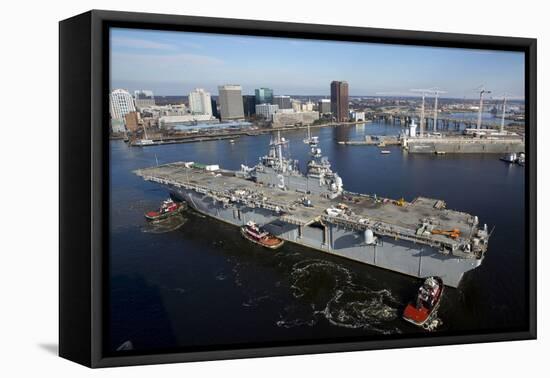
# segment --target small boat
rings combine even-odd
[[[392,152],[389,150],[381,150],[380,153],[383,154],[389,154]]]
[[[250,220],[247,224],[241,227],[241,233],[243,237],[252,242],[260,245],[267,248],[272,249],[276,249],[280,247],[284,244],[284,240],[276,237],[263,229]]]
[[[161,206],[158,211],[150,211],[144,214],[147,220],[154,221],[164,219],[180,212],[184,207],[184,202],[176,202],[170,198],[162,202]]]
[[[508,153],[506,154],[500,158],[500,160],[508,163],[512,164],[517,162],[518,157],[516,153]]]
[[[155,143],[153,140],[149,139],[137,139],[139,140],[135,140],[133,144],[135,146],[143,146],[154,145]]]
[[[431,323],[435,320],[438,307],[443,294],[444,286],[443,281],[440,277],[434,276],[430,276],[425,279],[423,284],[419,289],[415,303],[409,303],[406,307],[403,314],[403,319],[415,325],[428,329],[430,329]]]
[[[524,153],[520,153],[517,158],[516,163],[520,165],[520,166],[524,166],[526,161],[526,158]]]
[[[234,144],[235,142],[235,140],[234,139],[230,139],[229,142],[230,144]]]

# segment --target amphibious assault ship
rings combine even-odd
[[[193,162],[176,162],[138,170],[134,172],[148,181],[163,185],[175,196],[200,213],[235,226],[242,226],[251,221],[279,238],[324,252],[415,277],[440,276],[447,286],[457,287],[465,272],[480,266],[487,250],[490,235],[486,225],[481,226],[477,217],[466,213],[447,209],[444,200],[419,197],[410,202],[345,191],[342,178],[332,170],[329,160],[322,155],[317,137],[311,136],[308,129],[308,135],[304,142],[309,146],[311,159],[304,174],[299,169],[297,161],[287,157],[288,142],[278,134],[271,139],[268,154],[260,158],[254,167],[243,165],[236,171],[222,169],[217,165],[204,165]]]

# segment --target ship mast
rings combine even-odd
[[[282,146],[280,134],[280,131],[278,131],[277,136],[277,149],[279,162],[279,166],[284,172],[283,161]]]

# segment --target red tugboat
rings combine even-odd
[[[409,303],[405,309],[403,315],[403,319],[411,323],[429,330],[433,329],[432,322],[435,321],[436,313],[442,297],[444,286],[442,279],[440,277],[432,276],[426,278],[423,284],[419,289],[415,304]]]
[[[151,221],[155,221],[167,218],[171,216],[180,212],[184,207],[184,202],[176,202],[169,198],[163,202],[161,206],[158,211],[150,211],[145,214],[145,218]]]
[[[267,248],[272,249],[276,249],[280,247],[284,244],[284,240],[278,238],[264,230],[255,223],[250,220],[247,224],[241,227],[241,233],[243,237],[252,242],[260,245]]]

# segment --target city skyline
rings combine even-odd
[[[111,89],[124,88],[131,92],[144,88],[152,90],[157,96],[186,95],[198,86],[217,96],[217,86],[228,84],[242,85],[243,94],[254,94],[254,89],[262,87],[273,88],[276,95],[330,96],[330,82],[334,80],[344,80],[350,83],[350,96],[376,96],[407,95],[411,88],[439,87],[447,92],[444,97],[465,98],[477,98],[476,88],[482,85],[492,90],[494,97],[506,92],[517,98],[523,98],[524,88],[524,53],[515,52],[375,44],[365,43],[307,40],[282,38],[237,36],[198,33],[136,30],[115,28],[111,30]]]

